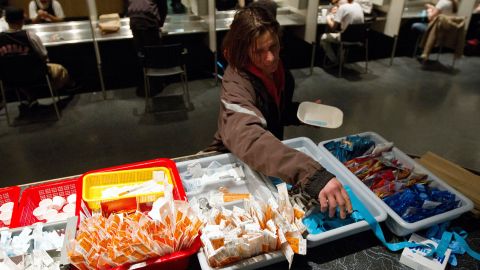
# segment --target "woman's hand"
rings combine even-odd
[[[320,192],[318,196],[318,199],[320,203],[321,212],[329,211],[329,217],[333,217],[335,214],[337,206],[340,212],[340,218],[345,220],[346,216],[346,212],[350,213],[353,211],[351,202],[349,197],[346,191],[343,186],[336,178],[332,178],[324,187]]]

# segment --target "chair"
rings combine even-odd
[[[143,67],[145,86],[146,112],[151,111],[149,107],[149,100],[151,92],[149,77],[167,77],[175,75],[180,75],[182,81],[183,95],[184,100],[187,111],[190,107],[190,100],[188,86],[185,58],[187,51],[181,44],[173,44],[169,45],[148,46],[144,47],[144,52]]]
[[[12,126],[7,106],[6,92],[7,88],[13,88],[17,90],[24,88],[35,88],[44,86],[48,87],[52,99],[52,103],[58,120],[60,119],[60,114],[55,97],[51,82],[50,77],[46,63],[36,55],[7,55],[0,57],[0,85],[5,112],[7,120],[9,126]],[[18,90],[17,92],[17,96],[19,99]]]
[[[345,55],[350,47],[357,46],[365,48],[365,72],[368,72],[368,34],[370,30],[370,23],[363,23],[361,24],[350,24],[340,35],[340,39],[338,52],[339,58],[339,77],[343,76],[342,75],[342,68],[346,59]]]
[[[438,47],[437,60],[438,61],[444,47],[452,49],[455,52],[452,60],[452,69],[454,68],[455,60],[463,55],[465,39],[465,22],[466,18],[461,16],[454,16],[439,14],[430,22],[426,31],[422,36],[420,45],[423,49],[422,56],[424,64],[428,60],[431,52],[434,47]],[[419,42],[418,38],[414,53],[415,55]]]

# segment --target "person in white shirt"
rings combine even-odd
[[[435,6],[431,4],[427,4],[425,5],[427,13],[428,23],[440,14],[449,15],[455,15],[457,11],[458,7],[458,0],[439,0]],[[417,22],[412,25],[411,29],[416,32],[420,35],[424,33],[428,26],[427,22]]]
[[[0,14],[1,18],[0,16],[0,32],[2,32],[8,29],[8,25],[5,19],[5,16],[1,16],[1,14]],[[0,13],[4,11],[2,11],[0,10]]]
[[[427,4],[425,5],[428,22],[416,22],[412,24],[411,29],[417,37],[417,39],[414,51],[414,57],[417,53],[417,48],[419,43],[422,36],[427,30],[429,22],[436,18],[439,14],[450,15],[455,15],[457,11],[458,7],[458,0],[438,0],[435,6],[431,4]]]
[[[65,17],[63,9],[60,3],[56,0],[32,0],[29,4],[29,17],[33,23],[52,22],[58,22],[62,21]]]
[[[326,55],[333,64],[338,64],[338,59],[332,47],[332,43],[338,43],[340,40],[340,32],[342,32],[351,24],[359,24],[364,23],[364,16],[363,11],[360,5],[352,0],[340,1],[338,8],[334,7],[331,11],[332,16],[327,16],[327,23],[328,27],[332,32],[328,33],[324,33],[321,37],[320,43],[325,52]],[[334,0],[332,2],[334,5],[338,3],[338,1]]]

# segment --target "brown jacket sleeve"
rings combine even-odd
[[[252,168],[266,175],[278,177],[286,182],[303,187],[313,196],[317,196],[320,189],[334,176],[326,171],[320,164],[308,156],[285,145],[266,129],[265,119],[260,111],[255,105],[255,92],[246,75],[227,68],[222,82],[221,105],[218,136],[220,137],[225,147]]]

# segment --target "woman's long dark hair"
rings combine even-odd
[[[278,37],[280,28],[279,24],[269,11],[260,7],[253,6],[240,9],[235,15],[229,31],[226,35],[223,41],[223,52],[226,59],[231,66],[236,69],[242,69],[250,63],[249,55],[249,51],[255,44],[257,38],[268,31]]]

